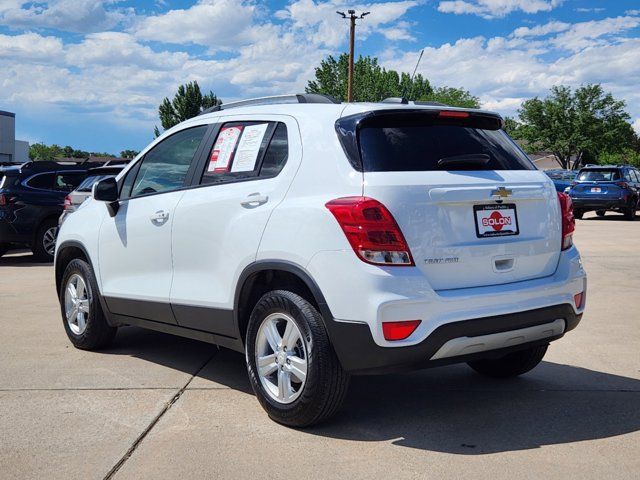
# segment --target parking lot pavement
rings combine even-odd
[[[133,328],[119,330],[114,347],[99,354],[72,349],[64,334],[54,291],[51,266],[32,264],[29,255],[19,254],[0,259],[0,461],[0,478],[271,478],[461,478],[638,478],[640,474],[640,261],[640,222],[627,222],[613,214],[600,220],[588,214],[578,225],[576,237],[590,279],[586,313],[578,329],[552,345],[543,364],[522,378],[506,381],[488,381],[462,365],[392,376],[354,378],[344,410],[329,423],[299,432],[270,422],[251,393],[242,355],[202,343]]]

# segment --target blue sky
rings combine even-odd
[[[212,90],[225,101],[250,97],[302,91],[318,62],[327,55],[340,53],[347,48],[348,24],[334,13],[349,8],[372,13],[358,25],[357,54],[377,56],[384,67],[411,72],[421,49],[426,49],[419,71],[435,85],[463,87],[480,97],[483,106],[513,116],[522,100],[546,93],[552,85],[598,82],[626,102],[636,130],[640,130],[640,2],[628,0],[605,1],[587,0],[411,0],[345,3],[341,1],[281,0],[117,1],[63,0],[40,2],[0,0],[0,109],[16,112],[17,138],[72,146],[83,149],[116,153],[125,148],[142,149],[151,139],[160,100],[173,94],[179,84],[196,79],[205,90]]]

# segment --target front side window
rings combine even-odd
[[[205,125],[181,131],[167,138],[148,152],[142,160],[131,190],[131,197],[171,191],[182,187],[194,156],[206,132],[208,127]],[[128,197],[123,187],[123,197]]]

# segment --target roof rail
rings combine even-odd
[[[247,106],[284,104],[309,103],[318,104],[339,104],[342,102],[331,96],[323,94],[306,93],[304,94],[298,94],[264,97],[228,103],[214,106],[204,110],[200,115],[233,108],[237,108]]]

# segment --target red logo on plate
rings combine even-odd
[[[482,225],[485,227],[492,227],[496,231],[501,231],[503,227],[507,225],[511,225],[511,218],[509,217],[502,216],[500,212],[496,210],[492,212],[490,216],[482,219]]]

